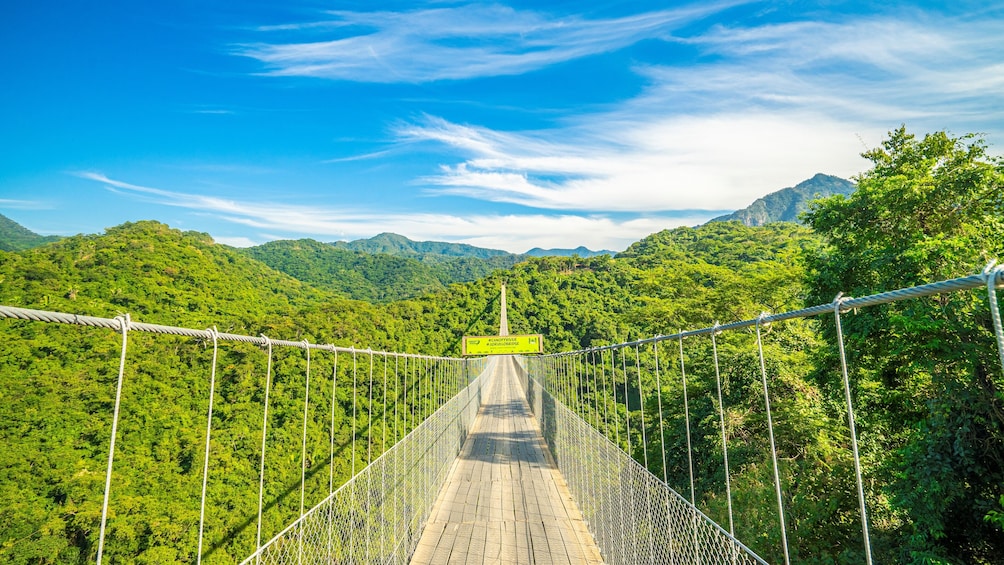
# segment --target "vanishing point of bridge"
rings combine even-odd
[[[837,298],[831,304],[588,350],[532,357],[511,356],[459,359],[381,352],[134,322],[127,315],[112,319],[0,306],[0,317],[114,329],[121,344],[98,542],[93,557],[102,564],[107,527],[115,522],[116,481],[125,471],[116,467],[116,446],[131,335],[137,331],[193,339],[213,353],[206,369],[208,387],[197,536],[192,528],[191,562],[233,562],[218,552],[223,540],[240,539],[248,548],[243,563],[414,563],[419,564],[602,563],[745,564],[766,562],[735,538],[728,453],[716,335],[744,328],[757,347],[776,502],[778,554],[788,564],[791,550],[775,441],[762,331],[768,324],[828,314],[835,319],[860,510],[861,538],[869,564],[871,559],[867,510],[857,458],[856,430],[840,321],[843,312],[918,297],[984,288],[987,293],[997,346],[1004,371],[1004,335],[995,290],[1004,284],[1004,269],[990,266],[981,274],[860,298]],[[214,415],[220,347],[225,341],[257,348],[266,361],[256,477],[240,479],[257,493],[257,517],[230,531],[218,519],[227,509],[213,508],[210,478],[227,448],[214,437],[234,423]],[[716,524],[697,507],[691,434],[685,340],[702,336],[711,340],[728,508],[727,524]],[[688,447],[689,491],[678,492],[669,487],[664,441],[666,434],[662,393],[671,375],[682,388],[683,433]],[[273,382],[273,361],[279,348],[303,350],[302,436],[295,448],[289,432],[299,425],[287,410],[280,421],[268,414],[279,402],[269,395],[290,394],[291,381]],[[299,482],[276,496],[275,475],[292,464],[299,467]],[[330,411],[329,450],[317,442]],[[652,441],[660,447],[662,461],[649,461]],[[298,496],[299,507],[280,509],[275,505]],[[669,351],[679,348],[678,366],[669,368]],[[277,525],[275,517],[293,515],[290,523]],[[127,557],[108,556],[109,562],[126,562]],[[335,481],[337,466],[348,479]],[[325,358],[327,377],[317,372]],[[241,422],[242,430],[255,429],[249,422]],[[503,313],[501,334],[508,331]]]

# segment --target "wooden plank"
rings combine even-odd
[[[418,565],[449,563],[594,565],[602,562],[601,556],[560,474],[553,464],[537,425],[517,383],[515,363],[511,358],[501,358],[486,395],[486,400],[450,476],[441,491],[411,562]]]

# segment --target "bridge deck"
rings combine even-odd
[[[413,564],[573,564],[603,563],[599,551],[549,454],[544,441],[516,380],[515,361],[501,358],[491,389],[487,391],[485,404],[436,502],[412,560]]]

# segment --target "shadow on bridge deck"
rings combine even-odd
[[[506,358],[500,360],[483,408],[436,502],[412,560],[412,564],[522,564],[526,563],[583,564],[602,563],[600,553],[547,450],[539,429],[518,386],[514,360]]]

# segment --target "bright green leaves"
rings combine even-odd
[[[990,336],[986,294],[960,293],[866,309],[845,317],[845,328],[865,452],[874,454],[865,472],[885,479],[872,500],[878,547],[890,544],[885,560],[990,562],[1004,552],[1003,540],[981,519],[997,498],[1004,480],[1004,383]],[[972,135],[955,138],[942,131],[917,138],[900,127],[880,146],[863,154],[874,166],[858,177],[859,189],[848,198],[836,197],[817,202],[805,218],[828,244],[813,262],[813,301],[826,302],[839,291],[858,296],[977,273],[991,257],[1004,257],[1004,164],[990,155],[981,139]],[[831,340],[833,326],[824,326]]]

